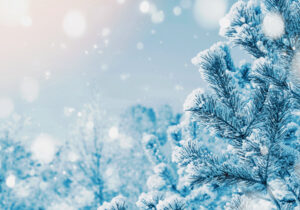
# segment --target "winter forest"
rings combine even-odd
[[[300,0],[179,0],[173,1],[151,0],[66,0],[58,1],[42,0],[0,0],[1,61],[0,106],[0,210],[9,210],[212,210],[216,209],[237,210],[285,210],[300,209]]]

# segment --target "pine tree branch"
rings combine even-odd
[[[273,201],[276,206],[278,209],[279,210],[281,210],[281,206],[279,202],[274,195],[270,186],[266,186],[266,187],[268,194]]]

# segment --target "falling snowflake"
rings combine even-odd
[[[143,1],[140,3],[140,7],[139,8],[142,13],[148,13],[150,10],[150,3],[147,1]]]
[[[15,175],[12,174],[10,175],[6,178],[5,184],[6,182],[7,187],[12,188],[14,187],[16,182],[16,178]]]
[[[181,7],[177,6],[173,8],[173,13],[176,17],[177,16],[181,15],[182,11]]]
[[[31,146],[31,150],[33,155],[33,158],[43,163],[50,163],[53,159],[55,155],[56,149],[55,140],[50,136],[46,134],[41,134],[36,138]]]
[[[267,13],[267,14],[264,19],[263,22],[262,26],[264,34],[269,37],[273,39],[277,39],[281,37],[285,32],[285,25],[283,19],[281,15],[277,13]]]
[[[72,38],[78,38],[82,36],[85,32],[86,28],[86,21],[84,15],[78,10],[71,10],[64,16],[63,23],[63,28],[66,35]]]
[[[30,103],[34,101],[38,98],[39,92],[39,84],[37,80],[33,78],[27,77],[25,78],[24,78],[22,82],[20,87],[21,91],[21,95],[22,97],[25,101]]]
[[[118,138],[119,136],[119,132],[118,127],[113,126],[113,128],[112,126],[109,130],[109,134],[108,132],[110,138],[113,140]]]
[[[136,46],[138,50],[143,50],[144,48],[144,44],[142,42],[138,42]]]

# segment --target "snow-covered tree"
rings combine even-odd
[[[181,200],[180,195],[177,189],[177,175],[173,172],[177,172],[172,166],[162,151],[159,142],[158,138],[152,134],[144,134],[143,139],[144,148],[147,155],[150,161],[152,162],[154,174],[148,177],[147,184],[148,192],[144,193],[144,191],[140,196],[137,205],[140,209],[165,209],[162,207],[163,205],[166,209],[166,205],[173,205],[177,207],[176,209],[184,209],[184,205]],[[168,198],[176,196],[177,197],[171,200]],[[164,201],[167,199],[169,202]]]
[[[143,142],[145,151],[149,160],[152,162],[153,174],[147,178],[147,190],[140,195],[137,205],[140,209],[198,209],[217,208],[220,203],[225,204],[224,198],[225,193],[223,192],[218,193],[216,187],[207,185],[203,186],[200,188],[190,187],[188,182],[189,178],[184,167],[176,166],[177,157],[173,151],[174,156],[168,152],[171,150],[178,151],[185,145],[192,141],[197,141],[201,145],[203,149],[212,150],[218,148],[220,151],[222,147],[217,147],[214,144],[215,142],[214,135],[210,135],[208,131],[201,127],[198,123],[193,121],[187,116],[183,116],[179,124],[169,127],[168,132],[168,140],[166,144],[162,146],[159,143],[158,137],[152,134],[144,134]]]
[[[40,200],[42,191],[40,187],[41,179],[41,175],[39,172],[40,164],[32,158],[32,154],[25,144],[21,131],[26,123],[27,119],[21,119],[21,117],[16,115],[11,119],[0,123],[0,189],[0,209],[7,209],[15,210],[24,209],[45,209],[45,203]]]
[[[104,202],[102,206],[101,206],[96,210],[126,210],[127,208],[126,201],[127,199],[120,195],[115,197],[109,202]]]
[[[159,138],[160,144],[164,145],[167,140],[167,130],[170,125],[177,125],[180,118],[180,114],[174,114],[171,107],[169,105],[165,105],[160,107],[156,110],[140,105],[134,105],[125,110],[121,117],[122,121],[120,123],[120,128],[121,132],[125,133],[133,137],[133,138],[142,139],[144,133],[153,134]]]
[[[127,198],[122,208],[136,209],[135,203],[140,193],[145,190],[145,183],[152,170],[151,164],[144,153],[142,141],[142,134],[145,132],[156,133],[158,121],[160,126],[159,132],[161,137],[162,145],[166,142],[167,131],[168,125],[172,125],[176,119],[169,107],[163,108],[159,113],[165,114],[157,121],[156,114],[153,109],[144,107],[139,105],[131,107],[124,112],[120,117],[109,118],[106,113],[101,107],[99,100],[94,100],[92,103],[85,105],[84,109],[78,113],[78,118],[72,130],[72,136],[60,153],[62,162],[62,166],[56,165],[55,168],[59,168],[66,174],[57,173],[57,179],[62,181],[61,186],[61,191],[68,191],[68,196],[57,203],[68,206],[72,203],[74,208],[103,208],[116,208],[115,201],[122,195]],[[73,192],[86,192],[80,194]],[[77,198],[83,201],[79,203]],[[69,181],[64,180],[65,176]]]
[[[197,141],[193,141],[177,150],[175,155],[180,166],[185,167],[191,181],[191,185],[195,187],[206,183],[219,185],[220,190],[227,186],[232,186],[240,201],[235,203],[242,206],[246,203],[257,203],[260,199],[267,208],[288,209],[299,208],[300,191],[297,170],[299,163],[299,120],[297,116],[299,112],[300,90],[298,81],[299,75],[298,57],[299,47],[298,37],[300,32],[298,21],[300,17],[300,1],[288,0],[267,0],[261,1],[251,0],[249,1],[239,1],[233,5],[229,13],[221,22],[221,35],[228,39],[228,43],[218,43],[209,49],[198,54],[191,62],[200,67],[200,72],[211,88],[211,91],[205,92],[198,89],[189,95],[184,105],[184,109],[191,114],[192,118],[213,131],[220,141],[228,143],[231,149],[224,154],[202,148]],[[239,46],[246,50],[252,56],[253,64],[247,63],[237,68],[232,61],[229,46]],[[250,202],[246,200],[257,200],[257,202]]]
[[[24,209],[29,208],[34,206],[34,201],[29,201],[26,197],[30,194],[29,190],[30,186],[28,186],[32,176],[31,171],[33,168],[33,162],[30,157],[30,153],[25,150],[24,146],[19,142],[12,139],[7,136],[3,136],[0,138],[1,154],[1,161],[0,165],[1,171],[1,182],[0,205],[1,209]]]
[[[84,208],[89,208],[96,209],[107,199],[107,195],[105,193],[106,186],[104,186],[104,162],[108,160],[103,161],[103,146],[105,140],[107,129],[106,123],[109,121],[104,119],[106,119],[106,112],[101,107],[99,101],[95,99],[92,103],[86,104],[82,110],[77,115],[77,119],[72,129],[72,133],[70,138],[63,149],[62,154],[64,162],[65,171],[70,178],[66,184],[73,188],[72,189],[68,197],[72,202],[72,206],[77,209]]]

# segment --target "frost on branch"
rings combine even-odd
[[[102,206],[98,207],[97,210],[125,210],[127,209],[126,200],[123,196],[119,195],[120,196],[115,197],[108,203],[109,202],[104,202]]]
[[[253,56],[253,64],[238,68],[233,65],[228,46],[220,43],[197,55],[191,62],[197,65],[213,92],[204,94],[193,94],[187,98],[191,105],[187,110],[195,121],[206,128],[213,129],[218,140],[229,144],[229,150],[223,154],[216,151],[205,148],[200,142],[193,139],[175,147],[175,153],[174,158],[180,166],[184,167],[192,186],[202,186],[206,184],[217,185],[225,190],[225,186],[232,186],[232,192],[241,195],[261,193],[261,199],[269,201],[278,209],[295,209],[300,207],[299,180],[296,176],[300,151],[297,143],[298,139],[299,121],[295,114],[299,111],[299,86],[295,81],[293,72],[297,65],[296,57],[299,47],[298,36],[300,29],[298,22],[299,17],[300,5],[298,1],[288,0],[277,1],[273,0],[257,1],[238,1],[231,9],[229,13],[221,22],[221,34],[229,40],[229,45],[242,47]]]

